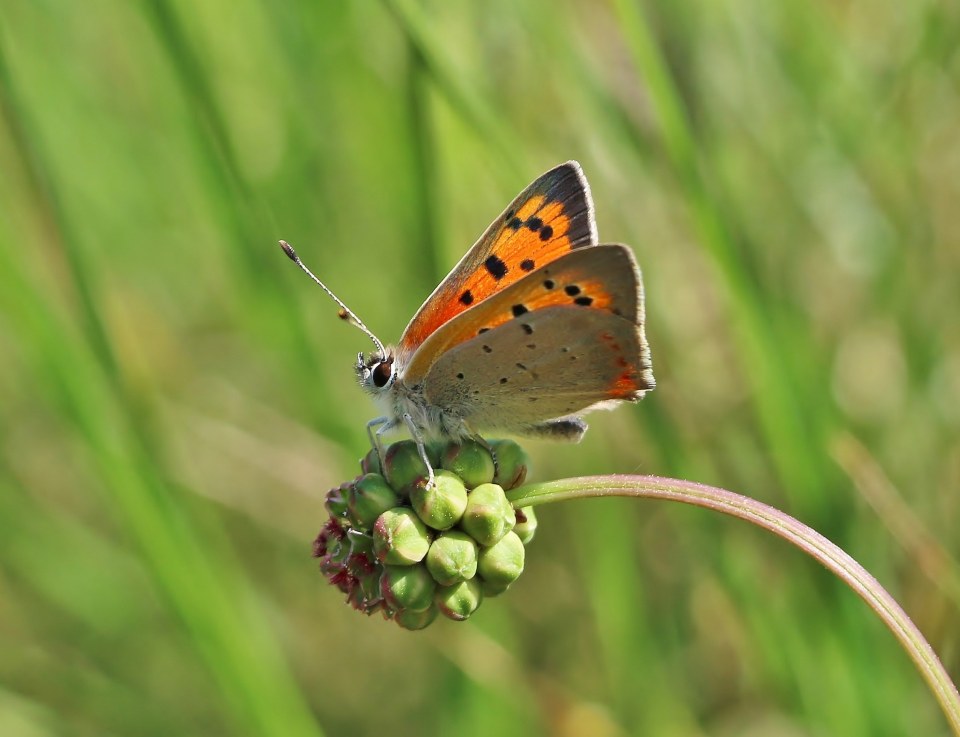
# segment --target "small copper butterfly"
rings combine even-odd
[[[377,346],[369,356],[360,353],[355,368],[361,385],[381,405],[383,414],[368,424],[372,444],[381,451],[380,435],[405,424],[428,466],[424,438],[478,438],[481,431],[579,441],[588,427],[579,415],[623,401],[637,401],[655,387],[649,349],[644,333],[644,310],[641,274],[630,248],[619,244],[598,244],[592,198],[580,165],[572,160],[546,172],[526,188],[487,229],[413,316],[396,347],[386,346],[302,263],[290,245],[281,240],[283,250],[339,304],[341,317],[359,327]]]

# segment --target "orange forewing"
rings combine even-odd
[[[439,328],[458,315],[574,249],[597,244],[592,204],[588,186],[577,163],[568,162],[544,174],[519,195],[482,236],[422,306],[405,330],[400,342],[401,351],[411,353]]]
[[[434,361],[452,348],[512,320],[516,320],[522,325],[525,314],[550,307],[567,306],[578,309],[605,310],[635,323],[642,321],[640,313],[640,276],[631,252],[626,246],[608,244],[566,253],[559,258],[492,296],[474,308],[443,325],[416,351],[405,369],[405,382],[415,383],[424,376]]]

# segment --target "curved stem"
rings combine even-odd
[[[525,485],[506,493],[516,507],[530,506],[570,499],[611,496],[622,496],[671,500],[711,509],[748,521],[780,536],[813,557],[851,587],[876,613],[901,643],[934,693],[955,735],[960,736],[960,694],[936,654],[906,613],[872,575],[844,551],[816,531],[777,509],[747,497],[718,488],[692,482],[653,476],[610,475],[577,478]]]

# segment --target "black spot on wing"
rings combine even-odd
[[[517,304],[512,306],[511,310],[514,317],[518,317],[528,312],[528,308],[522,304]]]
[[[543,220],[535,216],[528,219],[526,223],[527,226],[531,231],[536,232],[541,229],[543,225]]]
[[[469,289],[466,290],[460,295],[459,300],[462,304],[466,305],[470,305],[474,301],[474,297]]]
[[[524,323],[521,326],[524,332],[528,335],[532,334],[534,332],[533,327],[529,324]]]
[[[524,271],[528,272],[533,270],[535,267],[535,262],[531,259],[524,259],[520,264],[520,268]]]
[[[592,304],[593,300],[590,296],[582,296],[574,299],[575,304],[582,306],[589,306]]]
[[[484,266],[493,278],[498,281],[506,275],[508,269],[505,263],[501,259],[494,255],[490,255],[485,261]]]
[[[544,288],[548,290],[552,290],[556,285],[554,281],[550,279],[546,279],[543,283]]]
[[[553,229],[550,225],[545,225],[540,231],[539,237],[543,241],[547,241],[551,239],[553,235]]]
[[[575,296],[580,294],[580,290],[579,286],[575,285],[567,285],[564,289],[565,293],[570,296]]]
[[[530,369],[523,363],[518,362],[514,365],[520,370],[528,373],[530,377],[534,380],[538,380],[541,376],[535,371]]]

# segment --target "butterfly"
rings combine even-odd
[[[476,439],[485,445],[479,432],[494,431],[520,436],[579,441],[588,429],[580,414],[639,399],[655,387],[649,347],[644,332],[644,306],[641,274],[631,250],[622,244],[598,244],[591,191],[579,164],[571,160],[546,172],[520,193],[480,237],[412,317],[396,346],[386,346],[304,265],[290,245],[280,240],[283,251],[339,304],[341,317],[361,329],[377,347],[370,355],[358,354],[356,371],[360,384],[381,406],[383,414],[367,424],[372,444],[382,456],[381,434],[406,425],[434,482],[424,445],[427,438]]]

